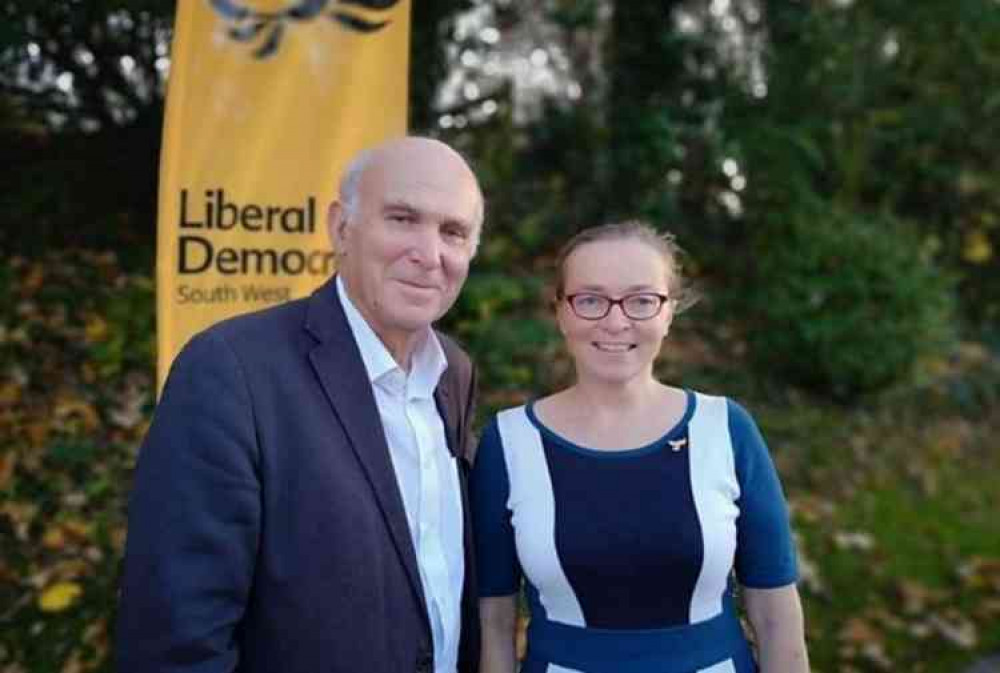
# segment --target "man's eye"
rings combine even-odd
[[[464,228],[457,227],[444,228],[443,233],[445,237],[456,240],[464,240],[468,238],[468,233]]]
[[[411,222],[415,219],[411,214],[403,213],[394,213],[388,215],[388,219],[393,222],[402,223],[407,223]]]

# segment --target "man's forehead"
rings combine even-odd
[[[453,188],[441,189],[424,184],[413,183],[409,185],[399,185],[381,190],[380,194],[373,195],[377,206],[383,209],[396,208],[412,210],[437,219],[459,221],[472,226],[476,224],[478,209],[478,195],[473,191]]]
[[[479,190],[474,178],[469,170],[463,166],[420,165],[407,165],[396,162],[374,166],[365,175],[363,188],[369,198],[382,205],[405,205],[412,208],[472,222],[479,207]]]

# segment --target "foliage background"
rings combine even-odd
[[[677,321],[658,369],[668,382],[738,397],[764,428],[790,499],[801,555],[810,649],[815,671],[956,671],[1000,647],[1000,492],[992,475],[1000,466],[1000,315],[1000,164],[1000,6],[994,0],[640,1],[427,0],[414,3],[411,128],[452,141],[472,159],[489,199],[487,231],[472,275],[446,326],[466,342],[482,368],[482,415],[567,383],[572,373],[547,313],[547,282],[555,249],[576,230],[605,221],[638,215],[676,233],[688,252],[686,267],[705,299]],[[0,14],[0,333],[0,672],[112,671],[109,650],[130,473],[153,406],[154,321],[152,268],[157,157],[173,4],[163,0],[6,0]]]

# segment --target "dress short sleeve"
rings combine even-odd
[[[748,412],[738,404],[728,400],[730,434],[733,442],[735,465],[741,493],[737,503],[740,513],[737,523],[737,547],[735,565],[736,576],[742,585],[752,588],[774,588],[794,583],[798,578],[797,565],[787,506],[778,475],[763,438],[756,424]]]
[[[473,534],[476,547],[476,565],[480,597],[503,596],[517,593],[520,587],[521,571],[517,556],[514,533],[508,504],[510,489],[509,476],[502,443],[495,417],[484,430],[476,454],[476,459],[470,482],[470,498],[472,513]]]

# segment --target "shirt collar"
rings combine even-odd
[[[339,275],[335,278],[338,295],[350,328],[357,344],[370,382],[375,383],[394,372],[405,373],[349,297],[342,279]],[[412,396],[426,398],[430,398],[447,366],[447,362],[440,342],[433,330],[428,327],[424,336],[420,341],[412,355],[410,372],[407,378],[407,387]]]

